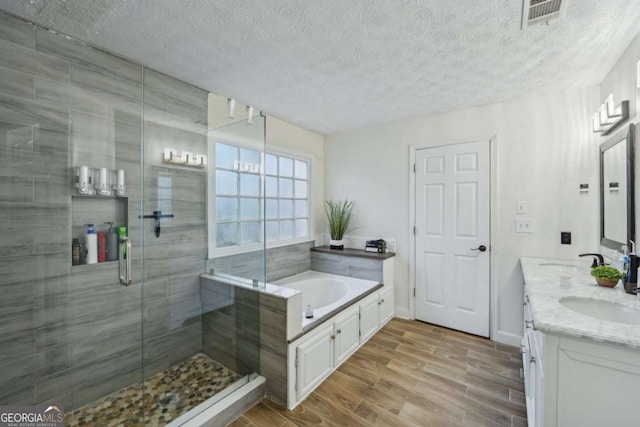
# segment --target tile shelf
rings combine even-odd
[[[81,248],[81,260],[85,258],[86,250],[84,243],[84,238],[87,228],[85,224],[94,224],[94,230],[97,232],[102,231],[106,232],[109,227],[105,222],[113,222],[115,227],[122,226],[126,226],[128,231],[128,218],[129,198],[126,196],[117,196],[81,195],[73,194],[71,197],[71,239],[69,240],[70,250],[74,238],[80,239]],[[101,263],[72,265],[72,270],[77,270],[82,267],[87,268],[95,268],[96,266],[110,264],[117,264],[117,261],[106,261]]]

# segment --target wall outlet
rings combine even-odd
[[[571,232],[561,232],[561,244],[565,244],[570,245],[571,243]]]
[[[516,232],[519,233],[533,233],[533,219],[529,218],[516,218]]]
[[[518,201],[516,204],[516,213],[519,214],[526,214],[527,212],[527,202],[525,201]]]

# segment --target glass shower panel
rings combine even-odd
[[[121,419],[143,419],[142,404],[134,404],[121,411],[116,404],[119,390],[128,389],[139,403],[142,397],[141,297],[140,194],[142,67],[89,46],[0,13],[0,48],[2,55],[0,94],[0,226],[3,231],[0,247],[0,368],[0,405],[54,405],[65,412],[65,425],[77,425],[82,421],[96,424]],[[117,252],[105,243],[108,239],[114,243],[116,230],[129,235],[132,245],[127,255],[132,262],[131,287],[120,286]],[[91,224],[95,234],[87,239],[87,224]],[[95,404],[104,405],[103,410],[97,411]]]
[[[215,226],[216,218],[223,223],[215,243],[223,249],[249,240],[261,243],[260,164],[263,137],[257,142],[259,149],[241,149],[232,144],[213,147],[208,126],[208,92],[145,67],[144,72],[144,116],[143,120],[144,172],[144,209],[143,239],[144,275],[143,298],[143,340],[145,393],[152,403],[146,413],[148,424],[161,425],[172,420],[185,421],[248,381],[248,374],[258,371],[259,365],[257,298],[243,296],[242,292],[204,276],[208,256],[207,226]],[[241,162],[259,165],[245,180],[237,167]],[[208,216],[208,196],[212,192],[215,201],[212,213]],[[264,266],[263,251],[253,252],[259,266]],[[259,128],[261,124],[254,124],[251,129]],[[248,125],[237,123],[238,128]]]

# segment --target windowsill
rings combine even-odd
[[[248,248],[243,248],[239,247],[228,250],[223,250],[214,254],[215,255],[207,257],[209,260],[214,259],[221,258],[234,255],[254,253],[255,252],[263,252],[265,248],[263,246],[257,247],[253,246]],[[315,240],[311,238],[307,237],[307,238],[287,240],[287,241],[272,242],[266,245],[266,250],[288,246],[291,246],[304,243],[315,242]]]

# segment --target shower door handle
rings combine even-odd
[[[124,237],[119,240],[119,277],[121,285],[125,286],[129,286],[132,284],[131,275],[131,241],[126,237]]]

